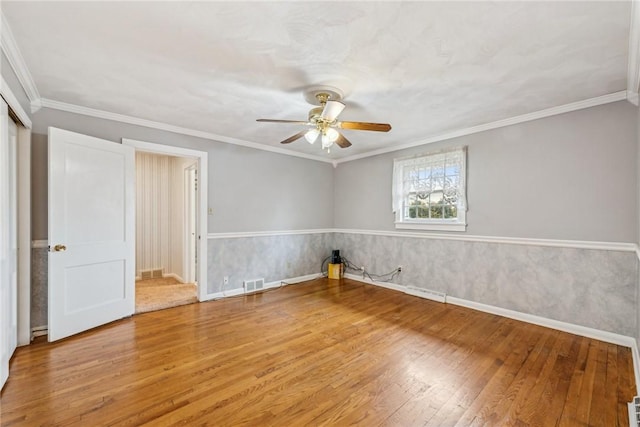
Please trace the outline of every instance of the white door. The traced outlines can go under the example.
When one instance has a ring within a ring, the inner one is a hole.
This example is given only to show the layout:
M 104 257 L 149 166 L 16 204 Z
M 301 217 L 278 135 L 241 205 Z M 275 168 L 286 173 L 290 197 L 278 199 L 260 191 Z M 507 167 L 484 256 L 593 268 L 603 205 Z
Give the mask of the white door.
M 10 182 L 9 151 L 8 108 L 6 103 L 0 98 L 0 389 L 8 379 L 9 371 L 9 360 L 11 355 L 10 346 L 11 334 L 10 329 L 11 309 L 10 272 L 10 220 L 12 207 L 10 203 Z
M 115 143 L 55 128 L 49 128 L 48 139 L 49 161 L 49 235 L 49 282 L 48 327 L 49 341 L 54 341 L 133 314 L 135 307 L 135 215 L 135 157 L 134 148 Z
M 8 124 L 9 137 L 8 140 L 8 172 L 9 226 L 7 243 L 9 256 L 7 265 L 9 285 L 8 290 L 8 301 L 9 305 L 8 312 L 8 355 L 10 359 L 17 347 L 17 315 L 18 299 L 17 295 L 18 291 L 18 245 L 17 232 L 18 230 L 17 221 L 17 125 L 13 120 L 9 119 Z

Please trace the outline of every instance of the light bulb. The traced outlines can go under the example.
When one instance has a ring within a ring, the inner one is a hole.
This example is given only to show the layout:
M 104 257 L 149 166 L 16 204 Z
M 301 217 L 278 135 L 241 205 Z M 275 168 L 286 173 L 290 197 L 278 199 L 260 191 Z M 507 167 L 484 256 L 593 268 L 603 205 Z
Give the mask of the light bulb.
M 327 136 L 331 142 L 335 142 L 338 139 L 339 135 L 338 131 L 337 131 L 333 128 L 328 128 L 326 132 Z
M 313 144 L 316 140 L 318 137 L 319 133 L 320 133 L 318 129 L 314 128 L 306 132 L 304 136 L 307 141 L 311 144 Z
M 324 133 L 322 136 L 322 147 L 323 149 L 331 147 L 331 146 L 333 143 L 333 142 L 327 134 L 328 133 Z

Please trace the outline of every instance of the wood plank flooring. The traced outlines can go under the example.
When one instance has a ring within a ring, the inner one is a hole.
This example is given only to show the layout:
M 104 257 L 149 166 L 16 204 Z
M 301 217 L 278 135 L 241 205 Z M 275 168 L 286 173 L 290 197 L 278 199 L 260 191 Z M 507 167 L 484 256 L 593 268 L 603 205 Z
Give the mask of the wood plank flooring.
M 1 426 L 135 426 L 144 425 L 287 426 L 312 425 L 413 426 L 606 426 L 629 425 L 626 404 L 636 394 L 630 349 L 467 309 L 421 299 L 386 289 L 348 280 L 336 281 L 321 279 L 256 295 L 189 305 L 137 315 L 53 344 L 42 341 L 18 349 L 11 364 L 10 378 L 0 399 Z

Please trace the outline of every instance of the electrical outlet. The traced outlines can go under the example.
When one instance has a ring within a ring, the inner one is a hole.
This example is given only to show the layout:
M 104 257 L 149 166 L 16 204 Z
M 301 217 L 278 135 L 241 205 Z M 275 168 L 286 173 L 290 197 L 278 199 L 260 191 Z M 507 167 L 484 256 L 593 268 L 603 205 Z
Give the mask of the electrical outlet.
M 361 265 L 360 270 L 363 274 L 365 272 L 365 268 L 366 267 L 362 266 Z
M 210 207 L 208 209 L 208 215 L 213 215 L 213 209 L 214 208 Z
M 401 272 L 402 270 L 402 265 L 399 265 L 397 269 L 398 272 Z
M 226 285 L 228 285 L 229 281 L 229 277 L 228 276 L 224 276 L 223 280 L 223 284 Z

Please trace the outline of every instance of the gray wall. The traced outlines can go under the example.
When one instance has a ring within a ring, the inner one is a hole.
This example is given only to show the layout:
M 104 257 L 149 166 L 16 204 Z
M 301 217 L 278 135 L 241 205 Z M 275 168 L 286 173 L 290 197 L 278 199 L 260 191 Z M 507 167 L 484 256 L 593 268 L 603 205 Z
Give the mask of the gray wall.
M 333 166 L 329 164 L 137 126 L 43 108 L 35 114 L 32 154 L 32 172 L 33 240 L 47 240 L 47 127 L 52 126 L 116 142 L 127 138 L 207 151 L 209 163 L 208 198 L 214 213 L 208 217 L 208 232 L 238 232 L 333 228 Z M 222 277 L 229 276 L 232 288 L 242 287 L 242 280 L 264 277 L 268 282 L 319 272 L 319 263 L 330 251 L 330 235 L 307 235 L 303 237 L 291 236 L 257 239 L 250 244 L 237 248 L 247 239 L 209 239 L 208 281 L 206 285 L 210 293 L 221 291 Z M 45 326 L 47 317 L 46 250 L 34 249 L 34 279 L 32 283 L 33 303 L 31 317 L 33 326 Z
M 468 191 L 467 235 L 621 242 L 636 242 L 638 234 L 637 148 L 637 108 L 625 101 L 564 114 L 401 151 L 341 164 L 335 171 L 335 200 L 334 223 L 337 228 L 383 230 L 394 230 L 394 217 L 391 211 L 391 179 L 393 159 L 446 147 L 468 145 Z
M 319 233 L 317 234 L 306 234 L 210 239 L 208 250 L 208 268 L 209 292 L 214 293 L 243 288 L 243 281 L 259 278 L 264 278 L 266 283 L 285 279 L 298 277 L 320 272 L 322 260 L 328 256 L 334 246 L 334 233 Z M 223 284 L 225 275 L 229 280 L 228 285 Z
M 468 145 L 468 230 L 464 233 L 449 233 L 458 236 L 466 235 L 637 243 L 640 219 L 638 209 L 639 118 L 637 108 L 625 101 L 556 116 L 339 165 L 335 172 L 334 224 L 337 229 L 394 231 L 394 217 L 391 211 L 391 179 L 393 158 L 455 146 Z M 402 264 L 403 270 L 393 283 L 444 292 L 448 295 L 547 318 L 630 336 L 639 335 L 638 260 L 633 252 L 458 241 L 364 234 L 337 233 L 333 242 L 349 260 L 373 273 L 387 273 Z
M 32 133 L 31 168 L 31 197 L 32 215 L 31 219 L 32 227 L 32 240 L 47 240 L 48 202 L 48 179 L 47 136 L 39 134 Z
M 52 126 L 116 142 L 126 138 L 201 150 L 209 153 L 209 206 L 214 210 L 208 221 L 209 232 L 236 232 L 331 228 L 333 224 L 333 167 L 329 164 L 223 143 L 137 126 L 48 109 L 42 109 L 33 116 L 34 130 L 32 155 L 33 167 L 33 239 L 47 239 L 46 205 L 47 179 L 46 165 L 47 157 L 47 127 Z

